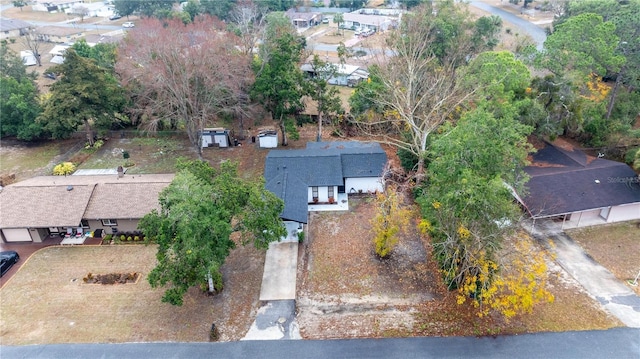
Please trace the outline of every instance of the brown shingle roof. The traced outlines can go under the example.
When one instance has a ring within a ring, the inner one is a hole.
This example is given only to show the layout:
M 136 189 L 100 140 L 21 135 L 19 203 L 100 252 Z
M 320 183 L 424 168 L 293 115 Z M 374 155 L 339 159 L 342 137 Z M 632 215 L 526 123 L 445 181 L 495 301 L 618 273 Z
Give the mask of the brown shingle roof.
M 115 175 L 75 176 L 44 176 L 36 177 L 7 186 L 0 193 L 0 228 L 35 228 L 77 226 L 81 219 L 139 219 L 158 206 L 158 193 L 173 180 L 175 174 L 146 174 L 144 175 L 129 175 L 119 178 Z M 67 192 L 67 186 L 72 186 L 73 190 Z
M 85 185 L 73 186 L 73 190 L 68 190 L 66 185 L 26 187 L 16 186 L 9 186 L 0 191 L 0 228 L 41 228 L 61 226 L 78 226 L 81 220 L 92 193 L 95 185 Z
M 155 209 L 160 209 L 158 198 L 159 194 L 169 183 L 114 183 L 102 184 L 97 186 L 86 210 L 84 214 L 84 219 L 138 219 Z

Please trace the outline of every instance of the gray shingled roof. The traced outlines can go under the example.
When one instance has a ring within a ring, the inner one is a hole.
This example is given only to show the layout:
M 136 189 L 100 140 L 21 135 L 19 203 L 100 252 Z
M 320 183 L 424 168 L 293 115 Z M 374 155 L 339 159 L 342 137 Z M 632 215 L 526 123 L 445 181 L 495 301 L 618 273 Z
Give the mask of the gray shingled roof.
M 307 223 L 308 202 L 308 187 L 315 186 L 344 186 L 344 178 L 365 177 L 377 177 L 381 175 L 387 160 L 386 154 L 378 143 L 368 142 L 309 142 L 306 149 L 298 150 L 271 150 L 267 156 L 265 163 L 265 170 L 266 188 L 285 201 L 285 208 L 282 215 L 282 219 L 293 220 L 303 223 Z
M 637 174 L 626 164 L 605 159 L 589 158 L 581 151 L 569 151 L 561 149 L 549 144 L 534 155 L 532 165 L 524 168 L 531 178 L 527 184 L 529 193 L 523 200 L 525 206 L 532 216 L 538 218 L 606 207 L 640 202 L 640 184 Z
M 0 31 L 5 32 L 15 30 L 27 29 L 33 27 L 33 25 L 29 23 L 22 20 L 16 19 L 4 18 L 0 18 Z

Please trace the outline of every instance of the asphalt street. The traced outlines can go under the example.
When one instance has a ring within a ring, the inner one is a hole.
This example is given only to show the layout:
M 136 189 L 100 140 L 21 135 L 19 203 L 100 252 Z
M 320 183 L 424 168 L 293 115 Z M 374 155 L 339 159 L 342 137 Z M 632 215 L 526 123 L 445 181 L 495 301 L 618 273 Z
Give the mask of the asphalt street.
M 592 331 L 530 334 L 515 336 L 477 337 L 365 339 L 337 340 L 323 340 L 246 341 L 219 343 L 157 343 L 101 344 L 12 346 L 0 346 L 0 358 L 65 358 L 69 359 L 102 358 L 210 358 L 304 358 L 312 359 L 343 358 L 401 358 L 405 359 L 418 358 L 520 358 L 524 359 L 541 358 L 578 358 L 582 359 L 597 358 L 635 359 L 640 357 L 640 329 L 624 328 L 617 328 L 604 331 Z

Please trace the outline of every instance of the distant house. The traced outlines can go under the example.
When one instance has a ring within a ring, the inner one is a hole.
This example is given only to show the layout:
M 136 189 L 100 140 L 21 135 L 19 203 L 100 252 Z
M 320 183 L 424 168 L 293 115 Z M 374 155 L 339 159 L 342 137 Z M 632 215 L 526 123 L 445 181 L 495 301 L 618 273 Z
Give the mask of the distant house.
M 283 200 L 285 205 L 281 218 L 285 221 L 301 223 L 307 223 L 308 211 L 313 209 L 314 205 L 323 204 L 334 207 L 338 210 L 341 203 L 348 203 L 348 194 L 367 193 L 374 193 L 384 190 L 383 179 L 383 172 L 387 162 L 387 155 L 377 142 L 309 142 L 306 149 L 296 150 L 271 150 L 267 156 L 265 164 L 265 187 Z
M 313 12 L 298 12 L 295 8 L 291 8 L 284 13 L 290 19 L 292 24 L 297 28 L 305 28 L 317 25 L 321 23 L 323 16 L 321 13 Z
M 29 31 L 33 26 L 33 25 L 27 22 L 20 20 L 16 19 L 0 18 L 0 40 L 10 38 L 16 38 L 23 35 Z
M 230 133 L 230 130 L 222 128 L 205 128 L 202 132 L 202 148 L 211 147 L 223 147 L 221 148 L 229 147 L 232 145 Z
M 330 77 L 327 81 L 329 84 L 354 87 L 360 82 L 366 80 L 369 76 L 369 72 L 361 67 L 355 65 L 341 64 L 327 64 L 335 68 L 335 75 Z M 323 69 L 314 69 L 311 64 L 306 63 L 301 66 L 301 70 L 311 77 L 319 75 L 317 72 L 323 72 Z M 326 69 L 325 71 L 330 71 L 330 69 Z
M 78 14 L 82 11 L 86 11 L 85 16 L 88 17 L 106 17 L 110 16 L 114 14 L 114 7 L 106 4 L 102 2 L 96 2 L 94 3 L 76 3 L 69 7 L 64 9 L 65 13 L 70 14 Z
M 37 29 L 38 38 L 41 41 L 59 43 L 65 43 L 72 42 L 82 37 L 84 34 L 85 29 L 76 27 L 47 26 L 44 26 Z
M 53 12 L 64 11 L 65 9 L 69 9 L 78 4 L 84 4 L 84 0 L 36 0 L 32 6 L 32 10 L 34 11 Z
M 379 32 L 388 30 L 397 27 L 399 23 L 399 18 L 379 15 L 368 15 L 357 12 L 343 14 L 344 24 L 340 25 L 348 29 L 359 29 L 357 28 L 371 29 Z
M 607 223 L 640 219 L 640 178 L 627 164 L 586 155 L 584 152 L 573 149 L 562 148 L 546 142 L 545 147 L 537 151 L 533 156 L 532 164 L 524 169 L 530 177 L 527 195 L 518 199 L 533 219 L 551 218 L 562 220 L 563 228 L 574 228 Z
M 0 192 L 0 236 L 4 242 L 43 242 L 47 237 L 64 233 L 69 229 L 74 231 L 80 227 L 85 231 L 101 229 L 108 234 L 119 231 L 136 231 L 140 219 L 154 209 L 159 209 L 158 195 L 173 180 L 174 174 L 152 174 L 138 175 L 111 175 L 61 176 L 46 176 L 36 177 L 4 187 Z

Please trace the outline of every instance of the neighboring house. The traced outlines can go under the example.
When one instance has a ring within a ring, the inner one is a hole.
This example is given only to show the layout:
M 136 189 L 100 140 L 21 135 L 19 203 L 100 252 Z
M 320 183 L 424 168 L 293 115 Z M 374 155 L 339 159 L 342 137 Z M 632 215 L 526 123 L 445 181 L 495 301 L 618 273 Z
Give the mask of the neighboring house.
M 202 132 L 202 148 L 211 147 L 227 147 L 231 146 L 230 130 L 222 128 L 205 128 Z
M 114 14 L 114 7 L 112 6 L 106 5 L 102 2 L 97 2 L 95 3 L 78 3 L 74 4 L 70 7 L 64 9 L 65 13 L 72 15 L 78 15 L 85 10 L 85 17 L 108 17 Z
M 72 27 L 48 26 L 44 26 L 37 29 L 38 39 L 41 41 L 59 43 L 65 43 L 72 42 L 80 38 L 84 35 L 84 28 Z
M 353 12 L 343 14 L 344 23 L 339 26 L 349 29 L 371 29 L 380 32 L 390 30 L 388 29 L 397 27 L 399 23 L 399 18 L 377 15 L 369 15 Z
M 327 64 L 327 66 L 333 66 L 336 70 L 334 75 L 327 80 L 328 84 L 354 87 L 360 82 L 368 79 L 369 75 L 368 71 L 356 65 L 340 64 Z M 312 77 L 319 75 L 315 72 L 322 72 L 322 69 L 318 69 L 314 70 L 311 64 L 306 63 L 301 66 L 301 70 Z
M 0 236 L 4 242 L 41 242 L 49 236 L 67 232 L 67 228 L 75 229 L 81 226 L 86 232 L 101 228 L 107 234 L 119 231 L 136 231 L 140 219 L 154 209 L 160 209 L 158 199 L 159 193 L 173 181 L 174 174 L 123 175 L 111 175 L 61 176 L 46 176 L 36 177 L 4 187 L 0 192 Z
M 293 8 L 286 11 L 285 14 L 291 21 L 295 28 L 305 28 L 317 25 L 321 23 L 323 16 L 321 13 L 313 12 L 297 12 L 295 8 Z
M 99 35 L 101 34 L 87 34 L 84 38 L 86 41 L 88 45 L 92 47 L 98 44 L 116 44 L 124 38 L 123 36 Z M 124 35 L 124 33 L 121 34 Z
M 72 8 L 75 4 L 82 4 L 87 5 L 89 4 L 84 4 L 85 0 L 36 0 L 32 7 L 32 11 L 56 12 L 61 11 Z
M 522 198 L 516 197 L 533 219 L 554 218 L 563 222 L 563 228 L 574 228 L 607 223 L 640 219 L 640 178 L 630 167 L 623 163 L 590 156 L 578 150 L 561 148 L 548 143 L 545 147 L 537 151 L 533 156 L 532 164 L 524 169 L 531 178 L 527 184 L 528 194 Z
M 374 193 L 384 190 L 383 179 L 383 174 L 387 161 L 387 155 L 378 143 L 370 142 L 309 142 L 306 149 L 296 150 L 271 150 L 266 158 L 265 167 L 265 187 L 283 200 L 285 205 L 281 218 L 285 221 L 307 223 L 308 211 L 316 204 L 336 205 L 347 200 L 347 194 L 364 193 Z
M 11 38 L 16 38 L 22 36 L 30 30 L 34 26 L 24 21 L 16 19 L 0 18 L 0 40 Z

